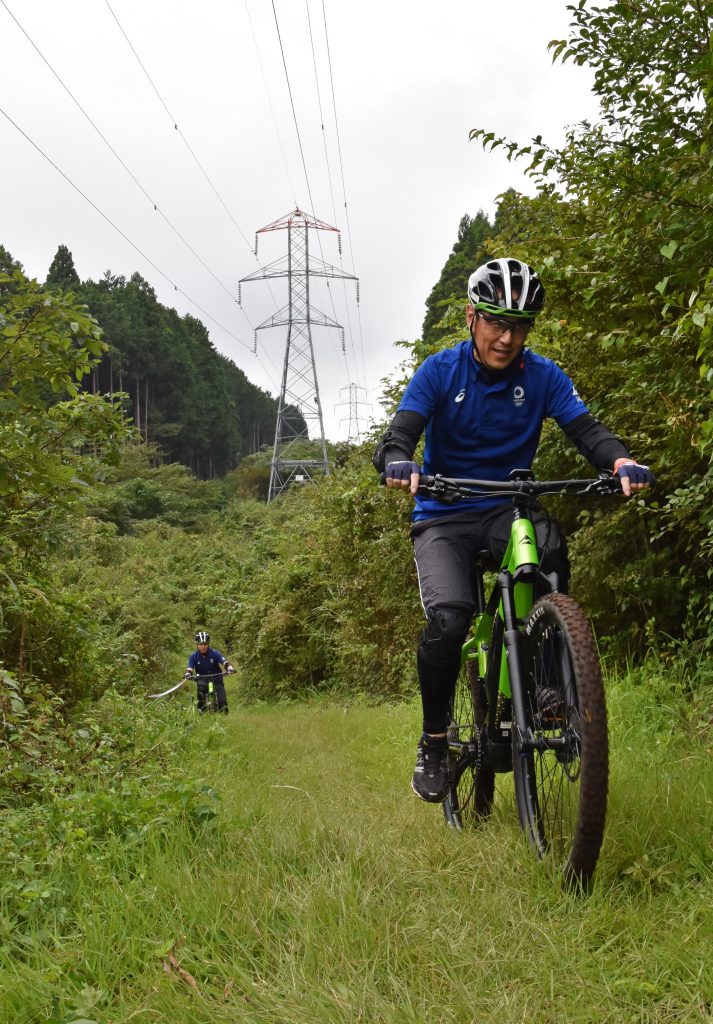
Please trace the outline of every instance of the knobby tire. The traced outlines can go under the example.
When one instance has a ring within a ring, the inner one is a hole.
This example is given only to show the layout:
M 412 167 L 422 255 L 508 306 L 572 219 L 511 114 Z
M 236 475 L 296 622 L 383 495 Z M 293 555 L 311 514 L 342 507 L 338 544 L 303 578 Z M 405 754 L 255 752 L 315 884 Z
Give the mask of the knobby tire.
M 526 621 L 524 637 L 525 701 L 528 725 L 541 749 L 522 751 L 517 727 L 513 726 L 513 754 L 516 800 L 522 826 L 539 857 L 550 860 L 562 871 L 567 884 L 585 888 L 594 873 L 604 834 L 608 784 L 608 742 L 606 704 L 598 655 L 590 625 L 575 600 L 555 592 L 538 600 Z M 558 749 L 546 749 L 547 743 L 559 744 Z

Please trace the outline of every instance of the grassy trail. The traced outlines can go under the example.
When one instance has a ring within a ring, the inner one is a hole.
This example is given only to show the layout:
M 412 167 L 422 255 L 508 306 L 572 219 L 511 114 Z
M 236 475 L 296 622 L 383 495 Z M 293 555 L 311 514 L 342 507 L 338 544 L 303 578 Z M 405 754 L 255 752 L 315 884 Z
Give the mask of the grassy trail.
M 216 817 L 200 825 L 191 817 L 149 830 L 140 843 L 109 842 L 101 858 L 72 878 L 74 915 L 60 942 L 38 941 L 0 971 L 0 1018 L 16 1024 L 48 1020 L 55 1022 L 198 1024 L 225 1022 L 440 1024 L 447 1022 L 626 1024 L 713 1021 L 713 894 L 710 851 L 713 780 L 705 747 L 695 747 L 678 761 L 622 724 L 634 705 L 624 692 L 613 699 L 614 751 L 608 832 L 594 890 L 587 900 L 567 895 L 532 858 L 518 828 L 509 779 L 499 779 L 497 811 L 485 828 L 465 836 L 446 829 L 440 810 L 418 802 L 408 789 L 417 727 L 416 707 L 310 706 L 234 709 L 229 719 L 200 719 L 191 733 L 182 767 L 218 794 Z

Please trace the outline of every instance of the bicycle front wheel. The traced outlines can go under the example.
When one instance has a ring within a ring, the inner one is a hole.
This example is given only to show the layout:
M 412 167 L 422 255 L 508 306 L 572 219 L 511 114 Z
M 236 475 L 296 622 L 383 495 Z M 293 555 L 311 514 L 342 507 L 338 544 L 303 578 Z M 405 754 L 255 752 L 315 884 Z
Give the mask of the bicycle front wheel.
M 608 739 L 605 697 L 597 651 L 590 625 L 575 600 L 555 592 L 537 601 L 525 624 L 525 683 L 526 731 L 513 727 L 513 752 L 516 797 L 521 824 L 539 858 L 547 858 L 562 869 L 566 883 L 585 887 L 594 872 L 604 835 L 608 782 Z
M 487 706 L 483 682 L 477 674 L 477 667 L 475 661 L 467 661 L 460 671 L 453 696 L 448 739 L 451 746 L 451 784 L 443 805 L 444 815 L 448 824 L 460 830 L 473 825 L 490 814 L 494 798 L 495 777 L 493 770 L 482 765 L 483 748 L 480 741 L 486 718 Z M 466 764 L 460 763 L 463 759 L 462 743 L 477 747 L 479 753 L 469 758 Z
M 209 713 L 217 713 L 218 710 L 217 697 L 214 684 L 210 683 L 206 699 L 206 711 Z

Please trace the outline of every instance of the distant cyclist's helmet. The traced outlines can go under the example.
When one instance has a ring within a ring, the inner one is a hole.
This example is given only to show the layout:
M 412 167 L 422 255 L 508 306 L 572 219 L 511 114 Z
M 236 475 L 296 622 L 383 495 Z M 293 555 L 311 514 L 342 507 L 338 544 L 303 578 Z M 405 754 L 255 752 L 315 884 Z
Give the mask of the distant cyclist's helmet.
M 209 643 L 210 637 L 208 632 L 204 631 L 198 631 L 195 635 L 195 640 L 196 644 L 205 644 Z
M 543 308 L 545 295 L 545 291 L 535 270 L 530 266 L 516 259 L 503 258 L 490 261 L 476 269 L 471 275 L 468 282 L 468 298 L 474 310 L 532 321 Z

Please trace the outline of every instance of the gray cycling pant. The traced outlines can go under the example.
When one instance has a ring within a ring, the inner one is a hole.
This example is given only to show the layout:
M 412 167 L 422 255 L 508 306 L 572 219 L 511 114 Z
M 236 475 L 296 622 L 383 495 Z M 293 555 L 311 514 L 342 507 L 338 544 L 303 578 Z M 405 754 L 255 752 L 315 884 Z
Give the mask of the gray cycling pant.
M 449 720 L 449 705 L 460 667 L 460 649 L 467 635 L 472 616 L 476 609 L 475 568 L 476 558 L 486 552 L 485 561 L 489 569 L 498 569 L 509 541 L 512 522 L 512 503 L 508 503 L 482 512 L 459 513 L 415 524 L 411 532 L 422 604 L 428 621 L 422 633 L 418 651 L 419 681 L 423 707 L 423 731 L 430 734 L 446 732 Z M 565 540 L 556 521 L 535 510 L 532 516 L 541 563 L 541 570 L 555 580 L 559 590 L 566 593 L 569 579 L 569 564 Z

